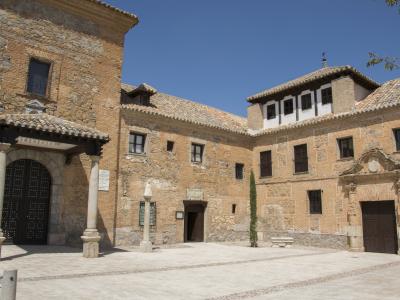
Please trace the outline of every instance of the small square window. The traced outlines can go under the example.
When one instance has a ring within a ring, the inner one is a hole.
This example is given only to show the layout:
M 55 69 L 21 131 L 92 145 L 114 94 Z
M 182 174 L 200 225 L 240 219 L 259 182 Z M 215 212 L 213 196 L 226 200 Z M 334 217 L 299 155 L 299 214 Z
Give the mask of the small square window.
M 169 152 L 173 152 L 174 146 L 174 142 L 172 141 L 167 141 L 167 151 Z
M 235 168 L 235 173 L 236 179 L 243 179 L 244 175 L 243 173 L 244 169 L 244 164 L 238 163 L 236 163 Z
M 273 105 L 268 105 L 267 108 L 267 120 L 274 119 L 276 118 L 276 109 L 275 104 L 271 104 Z
M 322 209 L 321 190 L 312 190 L 308 191 L 309 204 L 309 208 L 310 214 L 322 214 Z
M 235 214 L 236 212 L 236 204 L 232 204 L 232 214 Z
M 353 141 L 352 137 L 350 137 L 346 138 L 338 139 L 338 145 L 340 153 L 340 158 L 349 158 L 354 157 L 354 154 Z
M 203 159 L 204 145 L 192 143 L 191 148 L 191 161 L 195 163 L 202 163 Z
M 48 82 L 50 69 L 51 64 L 37 60 L 38 59 L 31 58 L 29 64 L 28 74 L 27 91 L 28 93 L 43 97 L 47 95 Z
M 131 133 L 129 137 L 129 153 L 142 154 L 145 152 L 145 145 L 146 135 L 134 133 Z
M 150 205 L 150 226 L 155 226 L 156 224 L 156 204 L 155 202 L 151 202 Z M 145 202 L 143 201 L 140 202 L 139 215 L 139 226 L 144 226 L 144 218 L 145 206 Z
M 323 105 L 332 103 L 333 102 L 332 93 L 332 88 L 330 87 L 328 88 L 322 89 L 321 92 L 322 103 Z
M 284 115 L 288 115 L 293 113 L 294 109 L 293 103 L 293 99 L 288 99 L 290 100 L 285 100 L 284 103 Z
M 311 109 L 312 107 L 312 100 L 311 93 L 304 95 L 301 96 L 301 104 L 302 110 L 304 110 Z
M 400 151 L 400 129 L 394 129 L 393 131 L 394 133 L 396 145 L 396 151 Z

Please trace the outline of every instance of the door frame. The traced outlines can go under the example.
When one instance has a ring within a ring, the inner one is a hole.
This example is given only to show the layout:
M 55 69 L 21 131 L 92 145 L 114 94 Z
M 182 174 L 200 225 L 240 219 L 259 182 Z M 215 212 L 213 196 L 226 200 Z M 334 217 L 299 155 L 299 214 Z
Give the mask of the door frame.
M 185 200 L 183 201 L 184 207 L 184 235 L 183 239 L 184 243 L 188 242 L 192 242 L 187 240 L 187 215 L 188 211 L 187 207 L 192 206 L 202 206 L 203 210 L 203 242 L 207 242 L 207 221 L 206 223 L 207 217 L 207 202 L 205 201 Z

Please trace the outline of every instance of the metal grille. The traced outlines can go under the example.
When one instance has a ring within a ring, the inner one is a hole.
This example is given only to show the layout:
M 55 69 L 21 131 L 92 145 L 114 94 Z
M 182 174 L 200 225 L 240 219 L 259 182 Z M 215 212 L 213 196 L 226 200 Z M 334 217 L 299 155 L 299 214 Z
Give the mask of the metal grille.
M 17 244 L 45 244 L 47 241 L 47 233 L 49 209 L 50 189 L 51 183 L 50 176 L 46 168 L 36 161 L 30 160 L 19 160 L 12 163 L 7 167 L 2 226 L 7 241 L 13 242 Z

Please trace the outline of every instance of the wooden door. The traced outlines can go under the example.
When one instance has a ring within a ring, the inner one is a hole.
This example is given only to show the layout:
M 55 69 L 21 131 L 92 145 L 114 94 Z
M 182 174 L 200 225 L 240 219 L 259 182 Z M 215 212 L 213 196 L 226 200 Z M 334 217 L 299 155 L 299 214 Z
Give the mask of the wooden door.
M 185 205 L 185 241 L 194 242 L 204 242 L 204 206 L 200 204 L 195 204 L 193 205 Z
M 397 253 L 398 249 L 396 222 L 394 201 L 376 201 L 372 202 L 362 202 L 363 226 L 363 235 L 365 251 L 369 252 L 388 253 Z

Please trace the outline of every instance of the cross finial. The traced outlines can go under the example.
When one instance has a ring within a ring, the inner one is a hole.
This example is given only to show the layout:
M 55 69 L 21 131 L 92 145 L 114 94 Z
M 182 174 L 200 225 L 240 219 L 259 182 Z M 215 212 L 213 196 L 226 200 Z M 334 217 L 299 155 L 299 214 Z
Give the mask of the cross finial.
M 326 56 L 326 52 L 323 52 L 322 55 L 322 67 L 324 68 L 328 67 L 328 61 Z

